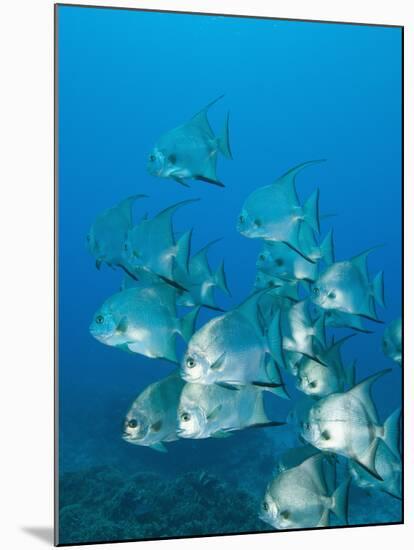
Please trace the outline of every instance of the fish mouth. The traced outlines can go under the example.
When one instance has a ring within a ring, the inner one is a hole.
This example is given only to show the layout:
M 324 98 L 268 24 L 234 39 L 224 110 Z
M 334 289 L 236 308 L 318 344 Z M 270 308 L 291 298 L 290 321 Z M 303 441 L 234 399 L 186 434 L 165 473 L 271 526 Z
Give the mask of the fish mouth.
M 93 328 L 91 328 L 89 329 L 92 336 L 99 341 L 103 342 L 104 344 L 111 336 L 111 334 L 103 334 Z
M 200 379 L 201 375 L 201 374 L 197 376 L 192 375 L 191 376 L 189 371 L 185 369 L 180 369 L 180 375 L 183 380 L 187 382 L 195 382 Z
M 179 437 L 187 438 L 191 436 L 190 435 L 186 430 L 182 429 L 178 429 L 177 428 L 176 433 Z
M 243 228 L 242 224 L 238 223 L 236 225 L 236 229 L 240 234 L 245 235 L 246 235 L 247 231 L 246 228 Z

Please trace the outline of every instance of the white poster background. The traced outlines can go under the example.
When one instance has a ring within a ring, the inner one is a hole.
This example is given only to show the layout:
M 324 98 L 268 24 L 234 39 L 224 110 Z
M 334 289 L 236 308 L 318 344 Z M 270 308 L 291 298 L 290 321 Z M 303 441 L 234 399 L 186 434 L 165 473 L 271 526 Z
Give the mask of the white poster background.
M 49 0 L 2 0 L 0 14 L 0 234 L 1 238 L 0 313 L 0 408 L 0 507 L 0 548 L 22 550 L 50 547 L 53 510 L 53 3 Z M 134 543 L 129 547 L 184 549 L 222 547 L 229 549 L 272 548 L 281 547 L 285 550 L 311 548 L 345 550 L 352 548 L 399 549 L 412 548 L 414 539 L 414 467 L 413 422 L 414 417 L 413 292 L 413 210 L 414 206 L 412 153 L 413 149 L 413 4 L 408 0 L 379 1 L 357 0 L 291 0 L 284 2 L 257 0 L 192 0 L 86 1 L 82 4 L 153 8 L 308 19 L 405 25 L 405 183 L 406 218 L 405 223 L 405 332 L 406 336 L 405 385 L 405 426 L 406 524 L 402 526 L 369 527 L 331 530 Z M 375 200 L 375 181 L 371 189 Z

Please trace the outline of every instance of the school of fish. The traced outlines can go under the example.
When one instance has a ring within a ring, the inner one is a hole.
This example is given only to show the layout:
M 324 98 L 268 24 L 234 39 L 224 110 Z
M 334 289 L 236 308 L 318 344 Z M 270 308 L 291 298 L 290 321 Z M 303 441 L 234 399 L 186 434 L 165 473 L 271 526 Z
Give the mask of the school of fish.
M 122 273 L 119 288 L 99 306 L 90 323 L 90 333 L 97 341 L 125 352 L 173 362 L 173 372 L 145 388 L 137 397 L 124 417 L 122 437 L 126 442 L 166 453 L 168 444 L 180 439 L 229 438 L 235 431 L 288 425 L 296 433 L 298 446 L 275 458 L 275 476 L 270 479 L 257 515 L 276 530 L 330 526 L 333 517 L 347 525 L 350 484 L 354 484 L 364 490 L 381 491 L 401 500 L 402 467 L 400 449 L 400 409 L 394 411 L 385 419 L 380 419 L 372 393 L 373 385 L 391 370 L 392 362 L 402 366 L 402 325 L 400 317 L 385 328 L 381 348 L 390 361 L 390 368 L 359 381 L 355 361 L 345 366 L 340 352 L 350 339 L 370 332 L 369 323 L 380 323 L 376 306 L 385 307 L 383 272 L 371 279 L 367 261 L 375 246 L 348 259 L 335 259 L 333 231 L 320 238 L 319 189 L 302 203 L 296 189 L 297 174 L 317 169 L 322 160 L 301 163 L 265 186 L 259 186 L 244 200 L 234 229 L 247 238 L 260 240 L 261 246 L 256 265 L 256 277 L 249 297 L 225 312 L 216 301 L 217 290 L 229 295 L 223 261 L 213 270 L 207 255 L 215 240 L 192 253 L 192 227 L 178 233 L 174 228 L 175 216 L 195 202 L 194 198 L 168 206 L 151 217 L 145 214 L 134 224 L 133 207 L 149 198 L 142 194 L 130 196 L 97 215 L 85 240 L 98 270 L 104 264 Z M 185 123 L 163 134 L 148 155 L 147 169 L 150 175 L 188 186 L 191 179 L 221 187 L 225 185 L 217 176 L 217 155 L 232 159 L 227 114 L 221 134 L 216 136 L 208 121 L 208 111 L 221 97 L 212 102 Z M 291 399 L 292 405 L 288 418 L 270 418 L 265 410 L 264 392 L 269 392 L 271 399 Z M 207 308 L 214 317 L 201 326 L 196 326 L 200 308 Z M 349 474 L 337 484 L 335 470 L 338 464 L 345 465 Z M 176 343 L 178 337 L 185 343 L 185 352 L 178 357 Z M 352 331 L 339 339 L 333 332 L 337 327 Z M 287 387 L 288 380 L 302 399 L 293 399 Z

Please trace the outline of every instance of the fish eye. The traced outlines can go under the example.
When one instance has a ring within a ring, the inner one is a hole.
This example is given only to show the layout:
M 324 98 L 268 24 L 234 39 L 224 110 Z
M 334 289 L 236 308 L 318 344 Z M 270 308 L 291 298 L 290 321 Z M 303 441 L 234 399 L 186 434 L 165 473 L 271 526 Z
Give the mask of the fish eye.
M 196 364 L 195 360 L 191 357 L 188 357 L 186 361 L 186 364 L 189 368 L 193 368 Z
M 268 283 L 268 287 L 271 287 L 272 288 L 276 286 L 276 285 L 275 281 L 271 280 Z
M 268 501 L 264 501 L 262 505 L 264 511 L 268 511 L 269 510 L 269 506 L 267 502 Z
M 189 421 L 191 417 L 189 413 L 185 412 L 181 414 L 181 420 L 185 421 L 183 422 L 187 422 Z
M 280 267 L 281 265 L 282 267 L 284 263 L 283 259 L 279 258 L 275 260 L 276 265 Z
M 244 223 L 245 219 L 243 215 L 240 215 L 239 218 L 240 223 Z
M 126 242 L 123 246 L 124 251 L 128 251 L 128 245 Z
M 97 324 L 102 324 L 104 321 L 104 317 L 102 315 L 98 315 L 95 320 Z
M 170 154 L 172 155 L 169 155 L 168 159 L 170 163 L 175 164 L 177 159 L 176 155 L 174 154 Z
M 259 258 L 261 261 L 265 261 L 265 255 L 264 254 L 260 254 L 259 257 Z
M 317 382 L 315 381 L 311 382 L 309 384 L 310 389 L 311 388 L 316 388 L 317 386 Z
M 89 234 L 86 236 L 87 243 L 88 242 L 92 241 L 91 240 L 91 238 Z
M 136 428 L 138 424 L 136 419 L 130 419 L 128 423 L 128 427 L 132 428 Z
M 256 219 L 255 221 L 254 219 L 254 225 L 258 227 L 259 227 L 263 224 L 262 223 L 260 219 Z
M 324 430 L 321 434 L 322 439 L 327 440 L 331 439 L 330 438 L 330 435 L 328 431 L 326 430 Z
M 153 154 L 152 153 L 149 157 L 149 160 L 152 162 L 154 162 L 156 159 L 155 155 Z
M 337 298 L 336 297 L 336 293 L 333 291 L 331 291 L 330 293 L 329 291 L 328 298 L 333 299 Z
M 282 518 L 287 520 L 288 518 L 289 520 L 290 515 L 289 511 L 285 510 L 283 511 L 282 511 L 280 515 L 281 515 Z
M 320 292 L 320 289 L 318 287 L 314 287 L 312 291 L 314 296 L 319 296 Z

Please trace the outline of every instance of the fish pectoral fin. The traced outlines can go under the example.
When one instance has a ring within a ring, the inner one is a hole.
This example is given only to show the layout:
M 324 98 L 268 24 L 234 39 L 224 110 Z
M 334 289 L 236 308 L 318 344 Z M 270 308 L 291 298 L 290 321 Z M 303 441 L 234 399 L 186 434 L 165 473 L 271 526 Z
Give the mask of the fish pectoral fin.
M 226 356 L 226 354 L 224 351 L 215 361 L 210 367 L 210 369 L 217 371 L 222 371 L 223 369 Z
M 207 416 L 207 420 L 211 421 L 217 418 L 219 414 L 221 409 L 222 409 L 222 405 L 220 404 L 211 411 Z
M 212 179 L 202 175 L 196 175 L 195 174 L 194 179 L 202 181 L 221 187 L 225 187 L 223 183 L 217 180 Z
M 162 426 L 162 420 L 159 420 L 150 426 L 151 431 L 155 432 L 159 432 Z
M 159 452 L 166 453 L 168 452 L 166 447 L 165 446 L 162 442 L 158 442 L 151 445 L 150 444 L 150 448 Z
M 128 320 L 126 316 L 123 316 L 117 326 L 116 331 L 118 334 L 122 334 L 126 332 L 128 328 Z

